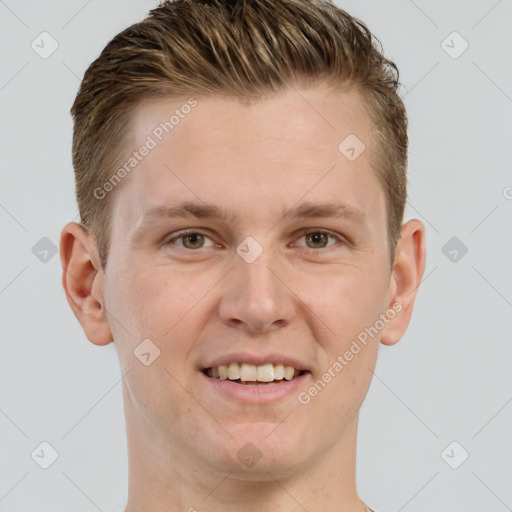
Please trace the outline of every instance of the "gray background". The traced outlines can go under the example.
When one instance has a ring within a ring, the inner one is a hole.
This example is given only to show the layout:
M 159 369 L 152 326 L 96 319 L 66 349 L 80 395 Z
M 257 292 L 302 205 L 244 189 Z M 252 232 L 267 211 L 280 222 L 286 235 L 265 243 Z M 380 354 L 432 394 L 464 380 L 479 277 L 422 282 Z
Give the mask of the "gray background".
M 410 122 L 410 179 L 407 218 L 418 217 L 427 225 L 428 261 L 409 331 L 398 345 L 381 348 L 374 379 L 361 413 L 357 474 L 360 496 L 379 512 L 475 511 L 498 512 L 512 510 L 511 461 L 512 388 L 511 271 L 512 169 L 510 164 L 512 99 L 512 1 L 348 1 L 337 4 L 362 19 L 383 42 L 386 53 L 399 65 Z M 107 0 L 30 1 L 0 0 L 0 106 L 3 119 L 0 126 L 2 186 L 0 192 L 1 254 L 0 278 L 1 344 L 0 367 L 0 511 L 5 512 L 49 511 L 56 512 L 115 512 L 124 506 L 127 495 L 127 458 L 119 365 L 113 344 L 100 349 L 87 341 L 62 292 L 60 258 L 50 250 L 58 245 L 61 227 L 77 217 L 70 152 L 72 125 L 69 110 L 86 67 L 117 32 L 144 17 L 157 0 Z M 59 43 L 56 51 L 44 60 L 30 45 L 45 30 Z M 46 471 L 30 455 L 45 440 L 60 454 Z M 466 451 L 470 457 L 456 469 L 451 468 L 460 464 Z

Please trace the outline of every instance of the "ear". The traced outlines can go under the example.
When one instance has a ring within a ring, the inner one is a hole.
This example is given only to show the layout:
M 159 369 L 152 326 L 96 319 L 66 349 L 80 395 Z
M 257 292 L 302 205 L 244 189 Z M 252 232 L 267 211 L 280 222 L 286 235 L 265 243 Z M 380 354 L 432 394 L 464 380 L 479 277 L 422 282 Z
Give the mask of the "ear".
M 60 257 L 63 270 L 62 275 L 62 283 L 68 302 L 81 325 L 89 341 L 97 345 L 106 345 L 113 341 L 104 300 L 102 286 L 104 274 L 100 267 L 94 240 L 90 237 L 89 232 L 78 223 L 70 222 L 62 229 L 60 241 Z
M 417 219 L 413 219 L 402 225 L 401 236 L 397 244 L 390 280 L 388 303 L 388 311 L 394 310 L 394 315 L 381 332 L 381 342 L 385 345 L 392 345 L 398 342 L 405 332 L 409 324 L 417 291 L 424 272 L 426 255 L 425 240 L 425 227 L 422 222 Z

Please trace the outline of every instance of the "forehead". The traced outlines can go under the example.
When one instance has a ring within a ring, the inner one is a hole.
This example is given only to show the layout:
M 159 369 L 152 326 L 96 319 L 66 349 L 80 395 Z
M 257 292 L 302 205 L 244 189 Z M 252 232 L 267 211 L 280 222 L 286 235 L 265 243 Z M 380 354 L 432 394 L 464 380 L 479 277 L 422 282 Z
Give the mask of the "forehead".
M 261 100 L 247 103 L 236 98 L 213 96 L 192 96 L 173 99 L 143 101 L 135 111 L 131 119 L 132 143 L 136 146 L 143 143 L 149 134 L 155 139 L 159 146 L 183 144 L 215 148 L 217 142 L 227 143 L 226 136 L 227 131 L 233 147 L 244 143 L 246 152 L 252 144 L 264 139 L 270 142 L 302 147 L 304 138 L 311 140 L 310 150 L 315 144 L 320 152 L 328 147 L 330 153 L 336 152 L 339 141 L 351 133 L 367 139 L 371 125 L 362 97 L 355 89 L 346 87 L 335 91 L 325 84 L 307 89 L 290 88 Z
M 369 161 L 371 123 L 361 98 L 355 90 L 334 91 L 323 86 L 305 90 L 291 89 L 247 105 L 234 98 L 204 97 L 200 96 L 145 102 L 136 109 L 131 122 L 130 150 L 134 151 L 145 146 L 150 148 L 125 180 L 118 204 L 123 217 L 129 216 L 134 223 L 148 210 L 179 199 L 225 205 L 227 198 L 235 211 L 238 203 L 242 208 L 250 197 L 282 212 L 283 204 L 292 206 L 302 195 L 314 200 L 315 194 L 328 194 L 331 201 L 338 200 L 336 187 L 343 186 L 354 195 L 359 189 L 359 208 L 371 207 L 371 201 L 362 200 L 369 183 L 376 182 Z

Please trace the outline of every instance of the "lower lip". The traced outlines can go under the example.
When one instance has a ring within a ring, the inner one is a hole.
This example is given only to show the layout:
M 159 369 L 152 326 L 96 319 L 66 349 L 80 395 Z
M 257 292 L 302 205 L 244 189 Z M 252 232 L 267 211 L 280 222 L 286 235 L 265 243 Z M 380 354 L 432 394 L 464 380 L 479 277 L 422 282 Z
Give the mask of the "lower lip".
M 256 404 L 276 402 L 290 396 L 297 396 L 301 388 L 309 377 L 310 374 L 306 372 L 289 381 L 284 380 L 278 383 L 260 384 L 241 384 L 225 379 L 225 380 L 209 377 L 200 371 L 202 377 L 207 385 L 212 387 L 216 394 L 221 394 L 231 399 L 234 399 L 244 403 L 252 403 Z

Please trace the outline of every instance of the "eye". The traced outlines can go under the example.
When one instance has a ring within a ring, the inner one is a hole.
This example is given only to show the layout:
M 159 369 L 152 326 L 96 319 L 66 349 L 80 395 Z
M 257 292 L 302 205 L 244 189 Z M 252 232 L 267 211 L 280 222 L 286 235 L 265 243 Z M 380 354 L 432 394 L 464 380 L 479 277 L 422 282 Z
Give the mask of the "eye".
M 333 245 L 338 245 L 336 244 L 332 244 L 328 245 L 329 241 L 329 238 L 342 243 L 345 241 L 339 236 L 334 234 L 328 231 L 322 230 L 310 230 L 302 234 L 301 238 L 305 238 L 306 242 L 306 248 L 313 250 L 324 249 L 327 251 L 334 250 L 338 247 L 330 247 Z
M 300 239 L 305 238 L 306 245 L 297 244 L 299 247 L 303 247 L 307 250 L 315 251 L 322 250 L 325 252 L 338 249 L 339 243 L 344 243 L 344 239 L 340 236 L 329 231 L 321 230 L 306 230 L 301 233 Z M 191 231 L 181 232 L 166 240 L 164 244 L 176 245 L 179 247 L 190 250 L 196 250 L 215 246 L 219 247 L 209 236 L 199 231 L 189 230 Z M 330 238 L 335 243 L 329 243 Z M 210 243 L 206 244 L 208 240 Z
M 205 240 L 211 240 L 209 237 L 202 233 L 197 231 L 190 231 L 186 232 L 182 232 L 178 235 L 166 240 L 165 244 L 173 244 L 183 248 L 192 250 L 205 248 Z M 212 243 L 210 246 L 216 245 Z M 179 241 L 182 243 L 175 243 Z

